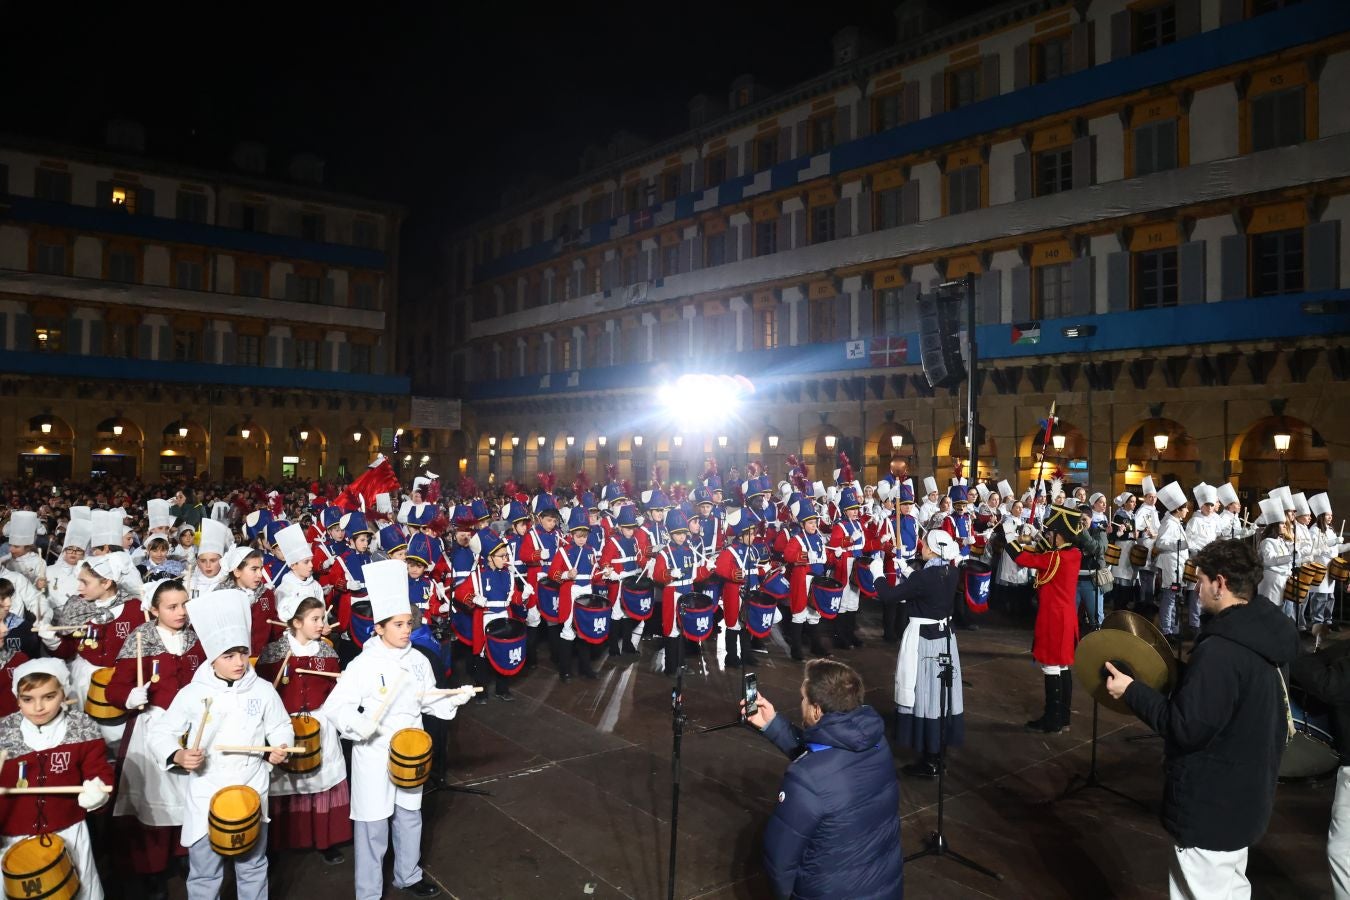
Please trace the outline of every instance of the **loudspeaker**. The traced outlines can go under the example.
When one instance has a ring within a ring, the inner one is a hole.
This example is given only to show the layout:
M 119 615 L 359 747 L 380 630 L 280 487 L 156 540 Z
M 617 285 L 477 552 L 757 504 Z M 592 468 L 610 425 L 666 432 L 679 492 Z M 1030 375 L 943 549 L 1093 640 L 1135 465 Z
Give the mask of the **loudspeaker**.
M 943 297 L 938 293 L 920 293 L 918 304 L 921 362 L 926 378 L 931 388 L 954 387 L 967 377 L 960 350 L 959 323 L 960 301 Z

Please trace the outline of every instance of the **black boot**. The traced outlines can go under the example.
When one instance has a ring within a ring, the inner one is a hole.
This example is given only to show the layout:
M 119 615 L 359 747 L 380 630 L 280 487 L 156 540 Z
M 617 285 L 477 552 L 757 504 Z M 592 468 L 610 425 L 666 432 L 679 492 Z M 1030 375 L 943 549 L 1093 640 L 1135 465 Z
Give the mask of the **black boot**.
M 624 631 L 624 626 L 632 621 L 626 617 L 621 619 L 611 622 L 610 630 L 607 642 L 607 652 L 610 657 L 619 657 L 622 653 L 622 646 Z
M 883 602 L 882 607 L 883 633 L 883 641 L 887 643 L 896 643 L 899 639 L 896 628 L 896 622 L 898 614 L 897 604 L 893 602 Z
M 741 630 L 727 630 L 724 632 L 725 640 L 725 651 L 724 660 L 726 667 L 731 668 L 741 666 L 741 658 L 739 652 L 739 647 Z
M 595 648 L 590 644 L 578 638 L 572 642 L 573 652 L 578 664 L 579 671 L 582 677 L 588 680 L 594 680 L 599 677 L 595 670 L 592 657 Z
M 941 757 L 937 754 L 925 753 L 921 760 L 902 767 L 902 773 L 913 777 L 936 778 L 941 771 Z
M 752 647 L 754 639 L 746 629 L 742 628 L 734 632 L 738 637 L 741 664 L 747 667 L 751 667 L 755 665 L 755 661 Z
M 862 648 L 864 644 L 857 631 L 857 621 L 858 611 L 852 611 L 847 614 L 847 625 L 846 632 L 852 648 Z
M 1061 725 L 1061 731 L 1066 733 L 1070 731 L 1071 715 L 1072 711 L 1071 707 L 1073 688 L 1073 676 L 1070 668 L 1062 668 L 1060 675 L 1061 684 L 1060 695 L 1060 712 L 1059 721 Z
M 526 658 L 525 669 L 530 670 L 537 668 L 538 662 L 537 647 L 539 635 L 539 627 L 527 627 L 526 642 Z
M 805 629 L 811 651 L 816 657 L 827 658 L 831 656 L 831 649 L 825 638 L 821 624 L 807 624 Z
M 632 636 L 636 629 L 638 624 L 636 620 L 626 618 L 622 620 L 622 638 L 620 642 L 620 648 L 623 655 L 639 655 L 639 651 L 632 641 Z
M 1047 674 L 1043 675 L 1045 695 L 1045 711 L 1040 719 L 1032 720 L 1026 723 L 1026 730 L 1045 733 L 1059 733 L 1061 726 L 1059 719 L 1060 710 L 1061 681 L 1059 673 L 1053 675 Z
M 805 657 L 802 648 L 802 642 L 804 623 L 787 621 L 783 623 L 786 627 L 786 635 L 791 657 L 795 661 L 804 661 Z
M 561 638 L 560 632 L 549 634 L 550 641 L 553 646 L 553 652 L 560 680 L 564 683 L 570 682 L 572 677 L 572 662 L 574 641 L 566 641 Z
M 680 650 L 679 643 L 684 638 L 663 638 L 658 638 L 659 644 L 665 651 L 663 673 L 668 676 L 673 676 L 677 674 L 678 666 L 676 658 Z

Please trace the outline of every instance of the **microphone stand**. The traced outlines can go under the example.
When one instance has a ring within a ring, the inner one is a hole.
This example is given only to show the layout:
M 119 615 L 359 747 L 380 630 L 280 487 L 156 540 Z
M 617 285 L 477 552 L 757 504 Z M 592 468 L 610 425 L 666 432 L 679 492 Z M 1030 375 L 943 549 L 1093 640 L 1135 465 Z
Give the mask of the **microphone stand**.
M 1002 875 L 970 859 L 950 848 L 943 831 L 944 816 L 945 757 L 947 745 L 949 723 L 952 715 L 952 699 L 954 672 L 952 648 L 952 622 L 949 617 L 946 629 L 946 652 L 938 657 L 940 671 L 942 715 L 940 721 L 940 735 L 938 769 L 938 806 L 936 830 L 929 835 L 925 849 L 904 858 L 904 864 L 928 856 L 947 857 L 975 871 L 1002 882 Z
M 1120 798 L 1135 803 L 1146 811 L 1150 808 L 1142 801 L 1126 794 L 1102 782 L 1097 773 L 1097 757 L 1099 726 L 1099 703 L 1094 699 L 1092 727 L 1090 766 L 1086 776 L 1074 775 L 1070 780 L 1069 785 L 1061 795 L 1051 802 L 1055 803 L 1068 798 L 1086 789 L 1097 788 Z
M 682 633 L 676 639 L 676 682 L 671 694 L 673 744 L 672 765 L 672 793 L 667 893 L 668 900 L 674 900 L 676 893 L 676 868 L 678 840 L 678 817 L 681 782 L 681 744 L 686 719 L 683 704 L 683 651 L 684 637 Z M 679 598 L 673 598 L 677 603 Z

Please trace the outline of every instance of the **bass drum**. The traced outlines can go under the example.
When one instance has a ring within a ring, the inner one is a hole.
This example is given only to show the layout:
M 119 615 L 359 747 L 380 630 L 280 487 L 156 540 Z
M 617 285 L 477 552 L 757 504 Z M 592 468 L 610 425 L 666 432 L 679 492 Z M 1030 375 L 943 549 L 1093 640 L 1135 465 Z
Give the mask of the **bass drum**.
M 1322 705 L 1311 699 L 1299 687 L 1291 686 L 1289 690 L 1290 713 L 1295 730 L 1281 757 L 1278 777 L 1282 781 L 1293 781 L 1323 777 L 1339 768 L 1339 755 L 1335 748 L 1329 715 L 1322 711 Z

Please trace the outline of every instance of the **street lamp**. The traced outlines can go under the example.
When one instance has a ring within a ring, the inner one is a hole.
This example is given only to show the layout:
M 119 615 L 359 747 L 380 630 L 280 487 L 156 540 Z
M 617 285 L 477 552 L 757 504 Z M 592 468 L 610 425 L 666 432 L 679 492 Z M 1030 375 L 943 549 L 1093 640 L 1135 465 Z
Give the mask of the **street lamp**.
M 251 434 L 251 430 L 246 427 L 241 429 L 240 434 L 241 438 L 245 440 L 249 439 Z M 116 428 L 114 433 L 121 433 Z
M 1291 444 L 1291 434 L 1287 433 L 1276 433 L 1273 438 L 1275 449 L 1282 454 L 1288 452 Z
M 547 440 L 546 436 L 541 434 L 542 435 L 538 435 L 536 440 L 539 448 L 543 448 L 545 445 Z
M 362 438 L 362 432 L 358 430 L 353 432 L 352 436 L 354 443 L 360 443 Z
M 52 430 L 52 423 L 48 420 L 44 420 L 40 425 L 40 429 L 43 434 L 50 434 Z
M 575 436 L 571 434 L 567 435 L 565 440 L 568 447 L 574 446 L 575 442 Z
M 720 448 L 725 449 L 728 443 L 728 436 L 724 435 L 719 435 L 717 438 L 717 442 Z
M 598 446 L 603 448 L 607 446 L 607 436 L 603 435 L 599 435 L 597 439 Z
M 674 447 L 678 448 L 682 448 L 683 444 L 683 435 L 677 434 L 673 436 L 672 442 Z
M 1274 446 L 1279 455 L 1281 467 L 1281 476 L 1282 484 L 1288 484 L 1289 481 L 1288 476 L 1287 459 L 1286 455 L 1291 445 L 1292 434 L 1286 432 L 1280 432 L 1273 435 Z
M 903 447 L 903 436 L 899 434 L 895 434 L 890 437 L 891 447 L 893 451 L 897 451 Z
M 299 433 L 299 437 L 301 442 L 307 442 L 309 435 L 308 430 L 301 430 Z
M 777 434 L 770 434 L 768 437 L 768 444 L 771 449 L 777 449 L 779 444 L 780 436 Z
M 112 428 L 113 436 L 119 437 L 123 434 L 124 428 L 121 424 L 115 424 Z
M 518 447 L 520 442 L 519 436 L 513 435 L 511 439 L 511 443 L 514 448 Z
M 1062 434 L 1054 434 L 1052 437 L 1052 443 L 1054 448 L 1057 452 L 1061 452 L 1065 449 L 1066 443 L 1066 435 Z
M 497 436 L 489 436 L 488 440 L 490 447 L 495 447 L 497 443 Z
M 642 447 L 644 438 L 641 434 L 635 434 L 633 439 L 634 446 L 639 448 Z
M 1153 442 L 1156 450 L 1159 454 L 1167 450 L 1169 443 L 1169 436 L 1164 433 L 1162 434 L 1158 434 L 1153 437 Z
M 185 426 L 180 426 L 178 430 L 178 436 L 181 438 L 186 438 L 188 434 L 188 428 Z
M 837 442 L 837 436 L 833 434 L 828 434 L 824 436 L 824 442 L 827 449 L 833 451 Z

